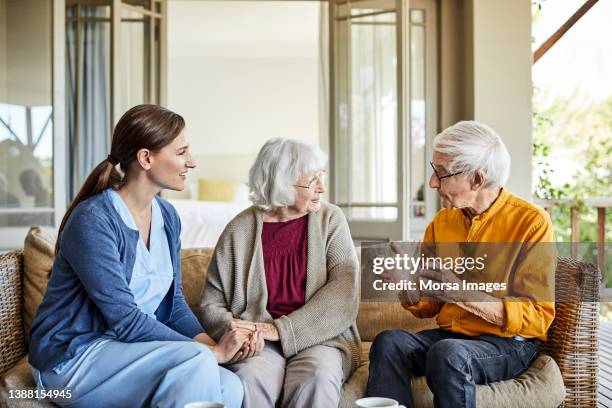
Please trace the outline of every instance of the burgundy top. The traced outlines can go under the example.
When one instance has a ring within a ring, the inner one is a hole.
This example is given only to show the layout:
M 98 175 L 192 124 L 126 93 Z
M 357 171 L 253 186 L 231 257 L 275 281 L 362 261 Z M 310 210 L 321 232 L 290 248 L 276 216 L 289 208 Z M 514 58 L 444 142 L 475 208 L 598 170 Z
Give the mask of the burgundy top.
M 289 314 L 303 306 L 305 302 L 305 295 L 307 264 L 307 251 L 308 215 L 296 219 L 284 222 L 263 222 L 262 242 L 266 280 L 268 293 L 267 310 L 274 319 Z

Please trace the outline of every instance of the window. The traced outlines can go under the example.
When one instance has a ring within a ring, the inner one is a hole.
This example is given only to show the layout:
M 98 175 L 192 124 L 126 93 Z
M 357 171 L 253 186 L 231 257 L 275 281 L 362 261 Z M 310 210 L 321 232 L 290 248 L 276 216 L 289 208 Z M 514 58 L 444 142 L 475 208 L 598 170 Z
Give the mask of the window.
M 0 0 L 0 228 L 2 232 L 0 248 L 22 244 L 23 235 L 18 237 L 9 233 L 13 228 L 21 232 L 31 225 L 54 226 L 56 222 L 54 175 L 54 119 L 52 77 L 53 48 L 51 40 L 53 13 L 52 1 L 28 0 L 18 1 Z

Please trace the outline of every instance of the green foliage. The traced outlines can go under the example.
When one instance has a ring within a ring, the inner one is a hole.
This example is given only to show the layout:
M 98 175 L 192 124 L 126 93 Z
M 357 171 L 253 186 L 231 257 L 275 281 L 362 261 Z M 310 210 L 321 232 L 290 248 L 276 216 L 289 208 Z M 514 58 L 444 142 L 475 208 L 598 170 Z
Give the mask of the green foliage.
M 542 142 L 534 141 L 533 144 L 533 157 L 534 173 L 536 174 L 536 178 L 534 194 L 538 199 L 556 200 L 564 198 L 568 193 L 570 187 L 569 183 L 565 183 L 562 188 L 558 188 L 553 185 L 551 178 L 554 174 L 550 161 L 550 149 L 548 145 Z
M 572 104 L 571 100 L 556 100 L 546 108 L 542 108 L 538 92 L 534 92 L 533 139 L 533 160 L 536 179 L 534 183 L 534 196 L 544 199 L 570 199 L 576 201 L 580 206 L 581 221 L 580 226 L 580 242 L 593 242 L 597 241 L 596 230 L 596 210 L 584 205 L 584 199 L 590 197 L 612 197 L 612 96 L 602 103 L 582 104 Z M 570 233 L 570 211 L 568 206 L 561 206 L 552 214 L 556 232 L 561 241 L 569 241 Z M 572 161 L 578 165 L 572 180 L 561 185 L 553 182 L 563 159 L 567 160 L 568 150 Z M 612 209 L 606 212 L 607 240 L 612 239 Z
M 545 199 L 569 199 L 579 204 L 579 242 L 588 244 L 579 244 L 579 259 L 597 264 L 597 211 L 585 204 L 584 199 L 591 197 L 612 197 L 612 96 L 602 102 L 582 103 L 576 94 L 565 100 L 556 100 L 544 106 L 540 89 L 534 88 L 533 101 L 533 139 L 534 193 L 535 197 Z M 560 204 L 554 208 L 552 218 L 557 241 L 571 242 L 571 210 L 569 205 Z M 606 245 L 605 256 L 606 274 L 605 279 L 606 287 L 612 287 L 612 207 L 606 210 Z M 546 0 L 532 0 L 532 21 L 535 25 L 541 20 Z M 559 183 L 559 176 L 567 162 L 575 166 L 575 170 L 569 182 Z M 612 303 L 606 304 L 607 309 L 607 319 L 612 320 Z M 563 246 L 567 251 L 570 246 Z

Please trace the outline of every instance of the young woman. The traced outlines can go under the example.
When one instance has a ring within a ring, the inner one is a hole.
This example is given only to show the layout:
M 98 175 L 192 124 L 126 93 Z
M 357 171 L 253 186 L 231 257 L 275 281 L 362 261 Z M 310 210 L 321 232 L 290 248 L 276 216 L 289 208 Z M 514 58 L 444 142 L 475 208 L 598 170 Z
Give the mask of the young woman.
M 32 326 L 29 359 L 39 388 L 71 390 L 72 398 L 57 402 L 63 406 L 88 407 L 182 407 L 191 401 L 214 401 L 224 403 L 228 408 L 242 406 L 243 389 L 238 376 L 217 364 L 230 362 L 251 353 L 262 340 L 259 333 L 234 326 L 217 343 L 208 336 L 187 305 L 181 289 L 180 256 L 180 221 L 174 207 L 156 195 L 163 189 L 183 190 L 188 169 L 195 167 L 183 132 L 185 120 L 179 115 L 159 106 L 139 105 L 126 112 L 114 130 L 110 155 L 94 169 L 64 216 L 60 227 L 53 269 L 45 295 Z M 115 168 L 120 165 L 123 176 Z

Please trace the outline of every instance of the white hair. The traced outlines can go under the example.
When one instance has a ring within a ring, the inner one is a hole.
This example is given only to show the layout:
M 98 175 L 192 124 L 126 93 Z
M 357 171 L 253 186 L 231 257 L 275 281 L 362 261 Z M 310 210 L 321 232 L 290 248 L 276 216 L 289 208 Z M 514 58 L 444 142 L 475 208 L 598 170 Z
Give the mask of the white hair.
M 295 191 L 293 186 L 301 176 L 308 175 L 325 170 L 328 158 L 326 154 L 317 147 L 294 140 L 279 138 L 274 138 L 267 141 L 259 152 L 256 159 L 249 172 L 249 198 L 254 205 L 264 210 L 269 210 L 291 206 L 295 199 Z
M 440 153 L 450 155 L 448 171 L 452 173 L 464 172 L 471 176 L 477 171 L 481 172 L 486 179 L 484 187 L 503 187 L 508 179 L 510 171 L 510 156 L 507 149 L 499 135 L 490 126 L 474 121 L 461 121 L 449 127 L 435 137 L 434 142 L 434 150 Z

